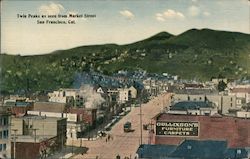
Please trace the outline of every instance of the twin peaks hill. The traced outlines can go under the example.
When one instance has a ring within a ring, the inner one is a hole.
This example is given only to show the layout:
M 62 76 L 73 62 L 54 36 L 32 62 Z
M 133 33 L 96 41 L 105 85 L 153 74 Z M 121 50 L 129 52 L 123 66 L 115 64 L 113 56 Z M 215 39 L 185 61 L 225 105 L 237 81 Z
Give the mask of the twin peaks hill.
M 32 91 L 53 89 L 61 87 L 71 87 L 74 80 L 75 73 L 92 70 L 106 74 L 111 74 L 120 70 L 129 70 L 131 71 L 141 69 L 154 73 L 161 73 L 166 72 L 174 75 L 178 75 L 182 78 L 189 79 L 208 80 L 212 77 L 216 77 L 220 75 L 230 78 L 236 79 L 243 78 L 250 78 L 250 35 L 236 32 L 219 31 L 207 29 L 192 29 L 178 35 L 173 35 L 166 32 L 161 32 L 144 40 L 125 45 L 108 44 L 100 45 L 82 46 L 66 50 L 59 50 L 49 54 L 32 56 L 16 56 L 4 54 L 0 54 L 1 70 L 2 68 L 0 88 L 2 92 L 14 92 L 27 89 L 28 88 Z

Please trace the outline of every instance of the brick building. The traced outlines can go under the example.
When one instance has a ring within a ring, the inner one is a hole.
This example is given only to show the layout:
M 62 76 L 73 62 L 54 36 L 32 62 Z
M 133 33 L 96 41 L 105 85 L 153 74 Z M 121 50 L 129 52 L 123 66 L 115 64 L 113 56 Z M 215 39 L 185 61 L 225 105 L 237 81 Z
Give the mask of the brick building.
M 18 136 L 15 143 L 12 140 L 11 147 L 11 152 L 12 158 L 19 159 L 32 159 L 45 158 L 52 155 L 61 145 L 58 145 L 56 136 L 36 136 L 36 140 L 34 136 L 26 136 L 22 135 L 24 136 Z M 15 148 L 15 156 L 14 153 L 14 146 Z
M 151 131 L 150 137 L 149 139 L 151 144 L 179 145 L 181 143 L 186 139 L 199 140 L 220 140 L 227 141 L 230 148 L 239 147 L 250 147 L 250 119 L 243 119 L 232 117 L 215 115 L 213 116 L 202 116 L 178 115 L 162 113 L 163 114 L 159 114 L 153 118 L 154 130 L 155 131 Z
M 77 117 L 78 121 L 82 121 L 83 123 L 87 123 L 92 126 L 93 124 L 94 126 L 97 118 L 97 109 L 93 108 L 69 108 L 68 110 L 67 108 L 67 113 L 77 114 Z

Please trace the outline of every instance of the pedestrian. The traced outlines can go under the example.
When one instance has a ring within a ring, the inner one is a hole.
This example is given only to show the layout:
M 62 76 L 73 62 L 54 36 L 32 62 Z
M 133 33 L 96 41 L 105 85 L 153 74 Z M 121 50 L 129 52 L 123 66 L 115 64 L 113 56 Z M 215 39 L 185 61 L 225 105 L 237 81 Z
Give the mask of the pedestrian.
M 118 154 L 116 157 L 116 159 L 121 159 L 120 155 Z
M 108 140 L 106 137 L 106 144 Z

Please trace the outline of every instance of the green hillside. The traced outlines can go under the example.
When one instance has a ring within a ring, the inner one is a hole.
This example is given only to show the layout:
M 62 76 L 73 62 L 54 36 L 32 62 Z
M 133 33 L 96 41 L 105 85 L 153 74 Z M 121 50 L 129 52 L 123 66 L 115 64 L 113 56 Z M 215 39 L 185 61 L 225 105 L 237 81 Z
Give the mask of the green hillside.
M 234 32 L 217 31 L 206 29 L 199 30 L 195 29 L 191 29 L 177 36 L 164 32 L 159 33 L 149 38 L 135 43 L 124 45 L 109 44 L 101 45 L 83 46 L 66 50 L 59 50 L 49 54 L 34 56 L 17 56 L 2 54 L 0 55 L 1 73 L 0 90 L 4 93 L 11 93 L 28 89 L 33 92 L 39 90 L 50 90 L 62 87 L 68 87 L 72 86 L 75 73 L 85 71 L 93 70 L 107 74 L 111 74 L 121 69 L 132 70 L 143 69 L 149 72 L 160 73 L 166 72 L 171 74 L 178 75 L 182 78 L 192 79 L 207 80 L 214 76 L 222 75 L 229 78 L 238 79 L 244 77 L 249 78 L 250 72 L 250 35 Z

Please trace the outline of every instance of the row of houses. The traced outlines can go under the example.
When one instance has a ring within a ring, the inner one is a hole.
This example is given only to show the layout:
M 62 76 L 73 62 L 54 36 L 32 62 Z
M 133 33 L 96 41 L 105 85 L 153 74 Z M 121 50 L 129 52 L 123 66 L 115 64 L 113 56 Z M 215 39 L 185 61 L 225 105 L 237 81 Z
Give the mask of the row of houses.
M 99 86 L 97 87 L 87 87 L 88 90 L 84 89 L 84 87 L 80 87 L 80 89 L 60 89 L 51 93 L 48 93 L 49 100 L 50 102 L 65 103 L 70 103 L 72 98 L 75 102 L 76 100 L 75 105 L 79 107 L 86 107 L 84 104 L 89 96 L 86 96 L 89 92 L 96 93 L 99 95 L 100 95 L 105 98 L 105 97 L 109 97 L 107 98 L 112 101 L 113 100 L 118 102 L 119 103 L 124 103 L 132 99 L 138 98 L 137 97 L 137 89 L 133 86 L 128 87 L 130 88 L 124 87 L 126 88 L 108 88 Z M 115 95 L 115 99 L 111 97 Z M 86 92 L 87 90 L 87 94 Z

